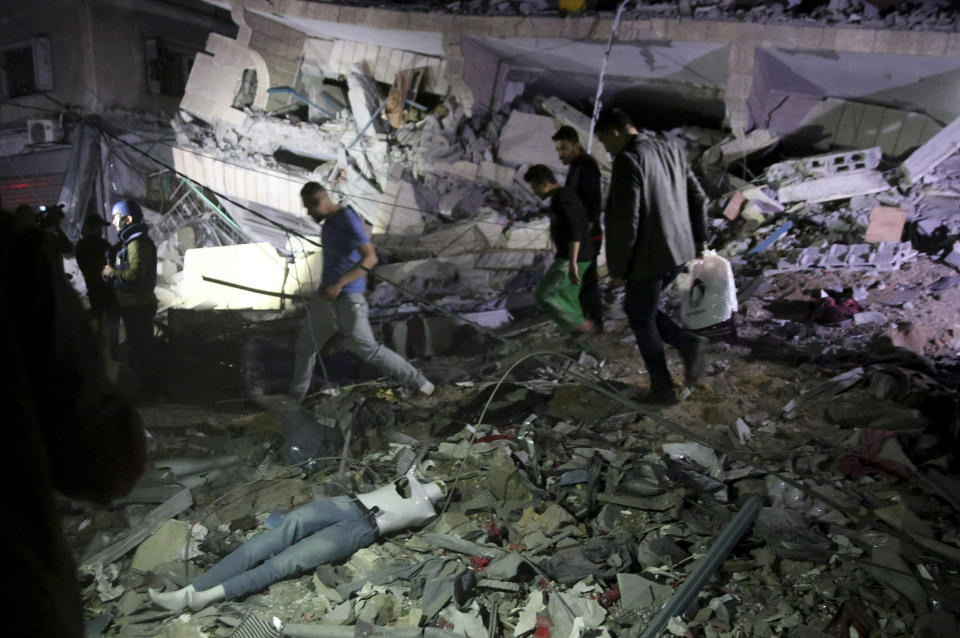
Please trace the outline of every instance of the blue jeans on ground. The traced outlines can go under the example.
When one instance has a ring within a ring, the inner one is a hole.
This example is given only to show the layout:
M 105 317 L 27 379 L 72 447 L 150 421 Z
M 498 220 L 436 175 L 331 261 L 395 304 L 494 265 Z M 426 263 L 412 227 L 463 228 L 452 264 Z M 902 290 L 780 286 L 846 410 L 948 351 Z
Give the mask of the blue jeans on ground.
M 288 394 L 296 400 L 301 400 L 306 394 L 311 381 L 317 353 L 328 339 L 338 332 L 342 333 L 346 339 L 346 347 L 401 384 L 412 389 L 418 389 L 427 382 L 427 378 L 400 355 L 376 341 L 368 317 L 368 305 L 363 294 L 342 294 L 335 301 L 326 299 L 316 293 L 311 299 L 308 313 L 303 323 L 296 342 L 294 370 Z
M 365 511 L 345 495 L 331 498 L 324 498 L 298 508 L 286 515 L 280 526 L 251 538 L 193 582 L 196 591 L 201 591 L 223 584 L 227 600 L 263 590 L 271 584 L 302 571 L 351 556 L 356 551 L 373 543 L 378 536 L 378 528 Z

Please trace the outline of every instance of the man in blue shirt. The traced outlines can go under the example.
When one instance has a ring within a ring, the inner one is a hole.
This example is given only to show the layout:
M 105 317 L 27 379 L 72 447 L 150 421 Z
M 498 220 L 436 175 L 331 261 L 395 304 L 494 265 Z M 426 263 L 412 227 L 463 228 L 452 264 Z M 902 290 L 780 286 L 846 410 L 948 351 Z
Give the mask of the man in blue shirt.
M 333 201 L 324 187 L 315 182 L 309 182 L 301 189 L 301 198 L 309 216 L 322 225 L 321 233 L 323 268 L 320 287 L 311 299 L 306 317 L 296 342 L 294 372 L 288 394 L 296 401 L 301 401 L 309 388 L 316 355 L 328 339 L 338 332 L 343 333 L 348 348 L 405 386 L 427 395 L 433 392 L 434 386 L 425 376 L 402 357 L 375 340 L 368 318 L 368 305 L 364 296 L 366 273 L 376 265 L 378 258 L 363 222 L 351 206 L 341 207 Z

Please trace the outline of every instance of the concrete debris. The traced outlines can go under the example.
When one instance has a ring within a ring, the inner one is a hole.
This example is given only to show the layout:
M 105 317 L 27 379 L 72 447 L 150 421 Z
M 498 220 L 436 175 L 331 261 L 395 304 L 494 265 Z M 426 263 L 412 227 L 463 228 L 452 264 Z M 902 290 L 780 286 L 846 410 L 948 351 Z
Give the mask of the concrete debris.
M 801 201 L 813 203 L 848 199 L 854 196 L 881 192 L 889 189 L 890 185 L 881 172 L 868 172 L 846 173 L 833 175 L 795 183 L 781 187 L 778 191 L 778 198 L 783 204 Z
M 378 71 L 359 68 L 346 75 L 347 92 L 325 83 L 315 59 L 300 88 L 315 106 L 271 114 L 249 107 L 205 127 L 199 118 L 177 123 L 176 163 L 198 188 L 183 182 L 156 217 L 165 366 L 198 373 L 218 416 L 174 417 L 171 405 L 145 412 L 154 465 L 128 500 L 63 516 L 73 547 L 82 547 L 83 596 L 92 616 L 110 616 L 118 635 L 225 635 L 249 611 L 267 612 L 295 636 L 636 636 L 643 629 L 702 636 L 865 635 L 879 617 L 889 635 L 907 635 L 916 627 L 956 629 L 960 609 L 949 603 L 956 581 L 960 489 L 956 474 L 960 285 L 960 162 L 954 121 L 903 161 L 898 187 L 889 183 L 880 147 L 823 154 L 761 166 L 781 140 L 764 128 L 740 137 L 689 127 L 666 131 L 712 179 L 711 246 L 731 263 L 740 309 L 720 324 L 702 326 L 708 371 L 677 405 L 655 409 L 634 399 L 649 383 L 623 311 L 623 294 L 601 277 L 608 313 L 604 331 L 576 344 L 561 340 L 533 309 L 533 293 L 549 264 L 549 220 L 520 175 L 529 164 L 544 163 L 564 177 L 551 137 L 560 125 L 571 125 L 586 142 L 590 117 L 556 97 L 515 95 L 513 110 L 474 115 L 455 97 L 418 99 L 418 78 L 397 73 L 384 124 Z M 412 466 L 447 487 L 440 514 L 421 530 L 389 536 L 339 562 L 291 577 L 250 598 L 197 611 L 188 624 L 144 607 L 148 588 L 182 586 L 313 498 L 361 493 Z M 262 399 L 285 390 L 291 368 L 298 299 L 315 292 L 323 251 L 299 201 L 299 186 L 317 179 L 368 222 L 381 260 L 370 279 L 370 314 L 378 339 L 415 362 L 437 386 L 429 398 L 392 388 L 335 337 L 321 346 L 313 394 L 300 407 Z M 807 15 L 811 21 L 871 24 L 876 1 L 813 3 L 716 2 L 636 4 L 635 15 L 674 15 L 681 4 L 695 18 Z M 552 11 L 544 1 L 463 2 L 444 3 L 451 13 Z M 902 26 L 914 18 L 892 5 L 881 10 Z M 679 382 L 682 359 L 668 349 L 668 367 Z M 611 158 L 594 142 L 592 152 L 607 175 Z M 224 192 L 239 203 L 219 201 L 207 188 Z M 178 387 L 186 401 L 200 391 Z
M 720 143 L 704 151 L 701 157 L 701 162 L 706 165 L 715 164 L 726 167 L 751 155 L 774 147 L 779 141 L 779 137 L 774 133 L 765 129 L 755 129 L 742 138 L 734 138 Z
M 539 163 L 545 164 L 558 173 L 565 174 L 566 170 L 558 158 L 551 139 L 558 127 L 552 118 L 518 111 L 512 111 L 500 135 L 497 156 L 501 162 L 516 166 L 527 166 Z
M 912 153 L 901 165 L 902 179 L 906 185 L 912 184 L 928 175 L 945 160 L 956 152 L 960 147 L 960 118 L 957 118 Z
M 832 153 L 814 156 L 798 160 L 793 160 L 774 164 L 768 167 L 765 173 L 765 177 L 769 182 L 784 183 L 804 179 L 831 177 L 841 175 L 871 171 L 877 168 L 882 156 L 882 151 L 878 146 L 867 149 L 841 153 Z

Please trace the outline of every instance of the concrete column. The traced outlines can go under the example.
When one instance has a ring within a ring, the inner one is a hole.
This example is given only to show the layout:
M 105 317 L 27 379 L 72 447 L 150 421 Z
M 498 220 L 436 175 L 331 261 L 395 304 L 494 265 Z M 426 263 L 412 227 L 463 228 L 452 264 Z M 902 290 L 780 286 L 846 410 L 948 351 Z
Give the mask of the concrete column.
M 748 105 L 748 100 L 754 79 L 754 62 L 756 47 L 752 44 L 741 43 L 734 41 L 731 45 L 729 63 L 729 74 L 725 91 L 725 124 L 738 138 L 751 128 L 753 124 Z

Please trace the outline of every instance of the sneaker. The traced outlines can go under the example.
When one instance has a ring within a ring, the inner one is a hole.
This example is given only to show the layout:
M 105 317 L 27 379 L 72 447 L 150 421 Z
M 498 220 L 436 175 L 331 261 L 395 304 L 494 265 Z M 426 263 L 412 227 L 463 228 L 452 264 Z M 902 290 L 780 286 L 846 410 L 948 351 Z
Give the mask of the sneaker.
M 704 351 L 707 340 L 701 337 L 697 336 L 695 340 L 689 343 L 681 349 L 681 354 L 685 370 L 685 384 L 688 386 L 693 386 L 702 378 L 705 372 L 705 355 Z

